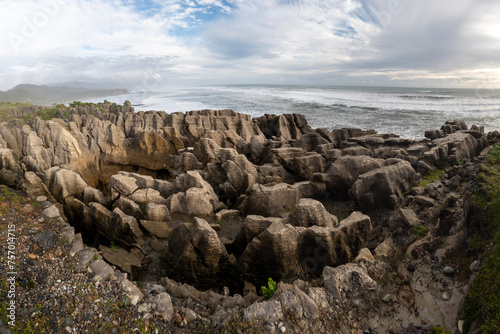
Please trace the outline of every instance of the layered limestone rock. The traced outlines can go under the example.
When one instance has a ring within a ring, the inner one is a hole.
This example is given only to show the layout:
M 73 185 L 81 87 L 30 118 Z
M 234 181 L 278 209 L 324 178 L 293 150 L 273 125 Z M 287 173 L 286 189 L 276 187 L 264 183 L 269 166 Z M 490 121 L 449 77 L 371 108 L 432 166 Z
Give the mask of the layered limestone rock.
M 435 168 L 469 161 L 479 154 L 483 148 L 499 139 L 496 133 L 487 134 L 478 126 L 468 127 L 461 121 L 449 121 L 442 129 L 428 132 L 425 139 L 404 139 L 392 134 L 381 135 L 372 130 L 351 129 L 311 129 L 302 115 L 267 115 L 255 118 L 229 110 L 206 110 L 168 114 L 162 111 L 134 112 L 129 102 L 122 107 L 108 104 L 67 109 L 49 122 L 36 117 L 27 124 L 20 121 L 0 124 L 0 182 L 13 186 L 19 185 L 31 194 L 61 203 L 67 218 L 81 232 L 85 242 L 97 245 L 113 242 L 129 253 L 138 252 L 146 256 L 139 261 L 154 261 L 145 254 L 149 251 L 164 254 L 170 275 L 204 288 L 216 284 L 220 278 L 236 277 L 258 284 L 265 284 L 268 278 L 285 279 L 303 275 L 319 277 L 326 266 L 337 266 L 353 260 L 362 247 L 373 249 L 382 241 L 370 236 L 372 228 L 370 217 L 354 210 L 355 205 L 365 213 L 382 208 L 394 209 L 407 202 L 420 206 L 415 215 L 430 209 L 445 193 L 440 184 L 430 184 L 424 189 L 412 189 L 420 175 Z M 352 203 L 347 218 L 341 221 L 327 211 L 321 201 L 339 199 Z M 222 214 L 225 209 L 239 210 L 240 220 Z M 404 210 L 405 227 L 419 221 Z M 112 254 L 107 254 L 107 260 L 131 269 Z M 288 294 L 281 305 L 287 305 L 299 295 Z M 451 190 L 461 182 L 458 178 L 449 180 Z M 219 217 L 219 225 L 208 223 Z

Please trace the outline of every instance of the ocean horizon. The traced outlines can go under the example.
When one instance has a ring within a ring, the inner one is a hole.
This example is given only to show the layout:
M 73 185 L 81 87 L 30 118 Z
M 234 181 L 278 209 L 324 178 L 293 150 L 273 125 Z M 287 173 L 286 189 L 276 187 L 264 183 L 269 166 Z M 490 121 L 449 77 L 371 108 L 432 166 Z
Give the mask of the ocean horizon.
M 500 130 L 500 89 L 427 88 L 322 86 L 290 85 L 220 85 L 216 86 L 188 87 L 156 92 L 143 92 L 139 91 L 124 95 L 87 99 L 86 102 L 101 102 L 105 100 L 121 104 L 128 99 L 137 111 L 161 110 L 169 113 L 208 109 L 229 109 L 256 117 L 266 114 L 276 114 L 295 113 L 304 114 L 311 128 L 323 128 L 332 129 L 355 127 L 365 129 L 373 129 L 381 133 L 394 133 L 405 138 L 422 138 L 426 130 L 440 128 L 447 120 L 458 119 L 464 120 L 469 127 L 474 124 L 485 127 L 485 131 Z

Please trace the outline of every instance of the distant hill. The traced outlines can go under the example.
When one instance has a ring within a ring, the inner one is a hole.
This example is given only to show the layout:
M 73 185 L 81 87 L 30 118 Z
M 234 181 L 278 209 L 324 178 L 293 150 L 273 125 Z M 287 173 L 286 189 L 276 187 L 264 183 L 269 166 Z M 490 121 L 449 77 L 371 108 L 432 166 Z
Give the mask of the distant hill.
M 93 89 L 78 87 L 61 86 L 53 87 L 42 85 L 22 84 L 6 91 L 0 91 L 0 102 L 29 102 L 40 105 L 49 105 L 55 103 L 62 103 L 75 100 L 79 100 L 98 97 L 102 97 L 116 95 L 128 94 L 130 92 L 125 89 Z

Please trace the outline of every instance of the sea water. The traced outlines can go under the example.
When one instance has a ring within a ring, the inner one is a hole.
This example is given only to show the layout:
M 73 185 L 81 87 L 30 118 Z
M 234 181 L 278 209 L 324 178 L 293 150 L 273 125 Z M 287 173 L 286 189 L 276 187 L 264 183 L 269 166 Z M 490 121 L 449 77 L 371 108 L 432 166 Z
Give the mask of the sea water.
M 161 110 L 168 112 L 181 112 L 205 109 L 229 109 L 256 117 L 267 114 L 299 113 L 305 115 L 311 128 L 326 128 L 330 130 L 341 128 L 356 127 L 364 129 L 374 129 L 380 133 L 395 133 L 405 138 L 422 138 L 426 130 L 440 128 L 447 120 L 462 119 L 470 126 L 474 124 L 485 126 L 485 131 L 500 130 L 500 90 L 482 89 L 444 89 L 365 87 L 259 85 L 225 85 L 171 89 L 160 92 L 134 92 L 130 94 L 97 99 L 86 100 L 92 102 L 101 102 L 105 99 L 121 104 L 126 100 L 130 100 L 136 111 Z

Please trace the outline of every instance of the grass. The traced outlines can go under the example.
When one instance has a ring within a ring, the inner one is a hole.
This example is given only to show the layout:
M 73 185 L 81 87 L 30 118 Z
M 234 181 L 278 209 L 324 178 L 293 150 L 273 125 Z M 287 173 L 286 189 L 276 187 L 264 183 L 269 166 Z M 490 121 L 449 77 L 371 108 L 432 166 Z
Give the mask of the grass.
M 429 183 L 439 180 L 441 176 L 445 173 L 445 170 L 440 168 L 435 168 L 422 176 L 419 185 L 421 187 L 426 188 Z
M 473 322 L 477 321 L 480 325 L 478 333 L 500 333 L 500 212 L 500 144 L 496 144 L 486 156 L 482 171 L 477 178 L 481 185 L 481 189 L 471 196 L 475 209 L 473 218 L 474 226 L 470 226 L 475 229 L 471 244 L 471 251 L 485 254 L 483 264 L 476 278 L 471 286 L 465 302 L 464 333 L 468 332 Z

